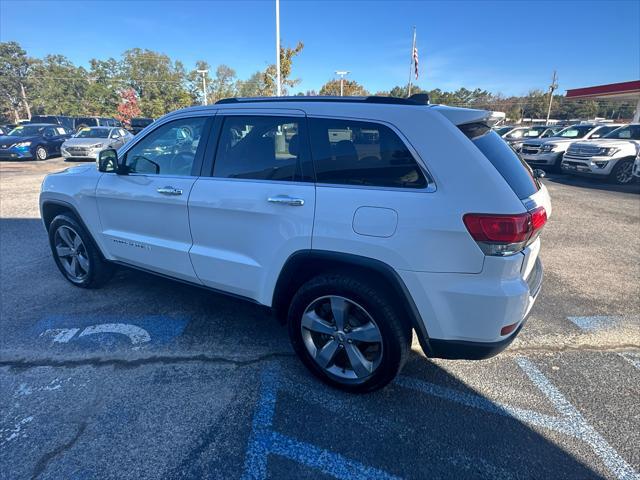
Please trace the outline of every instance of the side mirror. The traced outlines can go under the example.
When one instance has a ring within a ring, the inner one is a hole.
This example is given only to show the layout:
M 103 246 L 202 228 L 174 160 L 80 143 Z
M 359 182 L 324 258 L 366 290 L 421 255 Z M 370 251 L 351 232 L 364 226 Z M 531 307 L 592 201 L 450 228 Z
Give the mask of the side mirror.
M 98 165 L 98 171 L 106 173 L 119 173 L 120 167 L 118 163 L 118 158 L 117 153 L 115 149 L 106 149 L 99 152 L 97 161 Z
M 540 179 L 546 177 L 546 173 L 544 170 L 540 169 L 534 169 L 533 172 L 534 178 Z

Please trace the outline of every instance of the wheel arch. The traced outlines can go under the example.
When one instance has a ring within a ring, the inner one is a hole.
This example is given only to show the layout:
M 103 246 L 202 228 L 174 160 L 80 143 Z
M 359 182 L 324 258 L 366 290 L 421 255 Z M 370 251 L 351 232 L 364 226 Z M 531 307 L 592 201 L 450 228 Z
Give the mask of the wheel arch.
M 75 221 L 79 223 L 89 236 L 91 241 L 101 255 L 103 259 L 106 258 L 100 246 L 96 241 L 91 231 L 83 220 L 75 207 L 70 203 L 57 199 L 55 200 L 44 200 L 41 205 L 41 217 L 46 230 L 48 232 L 52 221 L 59 215 L 67 213 L 72 215 Z
M 431 349 L 427 330 L 419 312 L 405 284 L 395 270 L 387 264 L 379 260 L 347 253 L 316 250 L 304 250 L 293 253 L 286 261 L 280 273 L 275 286 L 272 301 L 272 307 L 278 322 L 285 323 L 290 302 L 297 290 L 307 281 L 313 277 L 321 274 L 338 271 L 359 276 L 369 281 L 373 281 L 384 287 L 388 288 L 397 304 L 403 320 L 407 321 L 409 326 L 416 331 L 421 346 L 426 355 L 430 356 Z

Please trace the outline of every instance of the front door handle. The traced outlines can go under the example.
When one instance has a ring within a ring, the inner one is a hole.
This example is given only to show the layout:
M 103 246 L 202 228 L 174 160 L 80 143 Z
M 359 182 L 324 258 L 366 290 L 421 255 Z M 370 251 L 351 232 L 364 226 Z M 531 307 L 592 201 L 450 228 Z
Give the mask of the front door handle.
M 304 206 L 304 199 L 291 197 L 287 195 L 278 195 L 276 196 L 268 198 L 268 202 L 273 203 L 292 206 Z
M 157 188 L 157 192 L 161 194 L 168 195 L 176 195 L 174 196 L 182 195 L 183 191 L 180 189 L 170 186 L 167 186 L 163 187 Z

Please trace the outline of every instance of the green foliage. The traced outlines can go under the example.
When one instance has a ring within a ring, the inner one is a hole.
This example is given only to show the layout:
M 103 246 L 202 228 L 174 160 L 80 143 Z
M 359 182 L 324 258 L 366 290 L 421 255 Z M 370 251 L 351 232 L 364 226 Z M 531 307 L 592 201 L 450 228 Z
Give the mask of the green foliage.
M 29 58 L 26 53 L 17 42 L 0 42 L 0 115 L 6 118 L 16 122 L 20 119 L 30 117 L 30 106 L 26 99 L 25 90 L 29 90 L 28 76 L 30 73 L 34 60 Z
M 370 94 L 364 87 L 354 80 L 343 79 L 343 96 L 365 96 Z M 319 95 L 324 96 L 340 96 L 340 79 L 332 79 L 323 85 L 320 90 Z
M 300 83 L 301 79 L 290 79 L 292 71 L 292 65 L 294 57 L 301 53 L 304 47 L 303 43 L 299 41 L 294 48 L 280 47 L 280 59 L 281 85 L 282 95 L 286 95 L 288 90 L 287 87 L 293 87 Z M 272 64 L 267 67 L 263 74 L 262 83 L 263 86 L 259 92 L 259 96 L 275 96 L 277 93 L 276 83 L 277 85 L 277 74 L 276 65 Z

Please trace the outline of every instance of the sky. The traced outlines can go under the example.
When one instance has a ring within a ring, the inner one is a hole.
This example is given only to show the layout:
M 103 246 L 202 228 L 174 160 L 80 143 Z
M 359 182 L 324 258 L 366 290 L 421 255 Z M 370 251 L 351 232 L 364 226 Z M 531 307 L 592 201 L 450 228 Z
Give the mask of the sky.
M 554 69 L 558 71 L 559 91 L 587 86 L 640 79 L 640 0 L 524 1 L 326 1 L 280 0 L 281 43 L 293 47 L 299 40 L 304 42 L 304 50 L 294 61 L 292 77 L 302 80 L 290 93 L 320 88 L 323 83 L 335 77 L 335 70 L 349 70 L 348 78 L 361 82 L 371 93 L 406 84 L 409 78 L 412 28 L 416 26 L 420 76 L 416 83 L 427 89 L 481 88 L 506 95 L 522 95 L 535 88 L 547 89 Z M 50 53 L 63 54 L 78 65 L 86 66 L 91 58 L 119 58 L 123 51 L 135 47 L 155 50 L 181 61 L 190 70 L 200 58 L 213 66 L 228 64 L 243 79 L 275 62 L 275 1 L 181 1 L 177 0 L 145 1 L 30 1 L 0 0 L 0 41 L 18 41 L 31 56 L 40 57 Z

